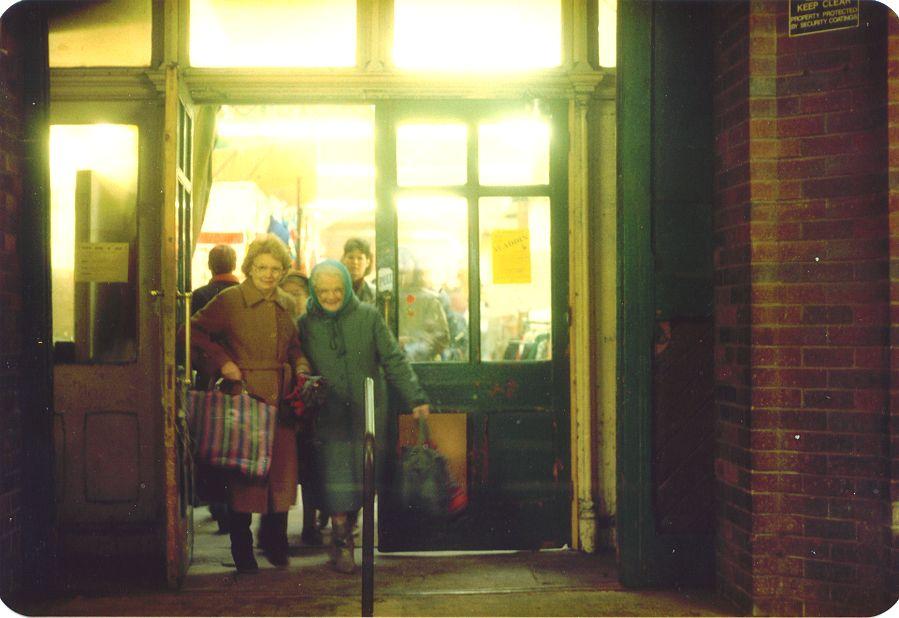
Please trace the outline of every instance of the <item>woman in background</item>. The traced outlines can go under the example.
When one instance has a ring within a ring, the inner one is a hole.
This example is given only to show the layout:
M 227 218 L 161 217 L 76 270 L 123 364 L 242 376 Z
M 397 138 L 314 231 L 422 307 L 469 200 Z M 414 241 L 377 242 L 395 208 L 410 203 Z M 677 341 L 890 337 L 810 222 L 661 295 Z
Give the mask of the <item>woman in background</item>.
M 351 278 L 353 291 L 360 301 L 367 303 L 374 304 L 375 300 L 374 288 L 364 278 L 371 273 L 373 259 L 370 244 L 362 238 L 355 237 L 347 240 L 344 246 L 341 262 L 347 269 Z

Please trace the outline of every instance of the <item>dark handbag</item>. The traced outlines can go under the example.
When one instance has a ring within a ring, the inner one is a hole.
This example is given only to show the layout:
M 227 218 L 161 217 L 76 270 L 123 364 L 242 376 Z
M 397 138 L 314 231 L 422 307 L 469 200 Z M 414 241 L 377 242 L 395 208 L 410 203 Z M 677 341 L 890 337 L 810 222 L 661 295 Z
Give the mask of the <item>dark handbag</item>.
M 187 402 L 188 425 L 194 444 L 194 457 L 197 462 L 218 468 L 233 471 L 249 478 L 261 479 L 266 477 L 270 467 L 278 408 L 261 401 L 248 393 L 243 381 L 241 393 L 234 395 L 224 392 L 218 388 L 208 391 L 189 391 Z
M 450 502 L 455 490 L 445 457 L 429 444 L 429 429 L 426 418 L 422 417 L 419 421 L 418 441 L 416 445 L 403 447 L 400 459 L 400 467 L 396 492 L 401 507 L 408 512 L 419 514 L 428 518 L 441 518 L 450 514 Z

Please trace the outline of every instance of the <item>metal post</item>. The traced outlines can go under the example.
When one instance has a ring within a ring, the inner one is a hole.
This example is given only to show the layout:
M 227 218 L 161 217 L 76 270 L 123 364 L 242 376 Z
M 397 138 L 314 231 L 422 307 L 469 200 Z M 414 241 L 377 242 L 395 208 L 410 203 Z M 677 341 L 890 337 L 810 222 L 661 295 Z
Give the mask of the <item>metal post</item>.
M 374 580 L 374 524 L 375 466 L 374 456 L 375 446 L 375 419 L 374 396 L 374 383 L 372 378 L 368 377 L 365 381 L 365 431 L 363 447 L 364 468 L 363 473 L 363 518 L 362 541 L 362 616 L 369 617 L 374 615 L 373 606 Z

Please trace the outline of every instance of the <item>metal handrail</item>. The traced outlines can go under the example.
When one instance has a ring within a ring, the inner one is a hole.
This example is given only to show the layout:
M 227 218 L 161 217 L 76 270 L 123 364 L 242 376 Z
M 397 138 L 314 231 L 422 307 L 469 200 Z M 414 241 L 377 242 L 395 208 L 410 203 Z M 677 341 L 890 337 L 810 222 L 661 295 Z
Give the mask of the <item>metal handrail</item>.
M 362 537 L 362 616 L 369 617 L 374 615 L 374 523 L 375 469 L 375 426 L 374 383 L 372 378 L 366 377 L 364 385 L 365 421 L 365 432 L 363 444 L 363 514 Z

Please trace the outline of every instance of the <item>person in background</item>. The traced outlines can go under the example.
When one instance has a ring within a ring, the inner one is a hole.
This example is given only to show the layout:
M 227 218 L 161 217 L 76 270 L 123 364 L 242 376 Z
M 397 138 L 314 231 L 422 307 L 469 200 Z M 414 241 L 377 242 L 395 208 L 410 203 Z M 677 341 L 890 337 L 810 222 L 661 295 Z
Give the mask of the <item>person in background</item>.
M 467 313 L 468 305 L 467 272 L 466 268 L 459 268 L 457 280 L 443 287 L 438 293 L 438 297 L 443 308 L 447 319 L 450 339 L 448 347 L 443 350 L 440 357 L 445 361 L 468 361 L 468 326 Z
M 293 298 L 277 286 L 290 265 L 289 249 L 274 235 L 262 235 L 250 244 L 241 268 L 247 278 L 240 284 L 222 291 L 190 320 L 193 345 L 203 350 L 214 363 L 222 377 L 234 384 L 234 393 L 246 388 L 250 395 L 279 408 L 294 386 L 296 373 L 308 373 L 309 364 L 301 348 L 294 318 L 296 311 Z M 297 472 L 296 427 L 292 419 L 280 417 L 276 424 L 270 469 L 266 479 L 254 480 L 234 474 L 227 478 L 231 550 L 238 573 L 256 573 L 258 568 L 253 551 L 253 539 L 250 527 L 252 513 L 261 513 L 260 536 L 264 536 L 263 549 L 268 560 L 276 567 L 288 566 L 287 522 L 288 510 L 297 502 Z
M 303 315 L 306 311 L 309 294 L 309 287 L 308 278 L 298 270 L 290 269 L 279 284 L 281 289 L 289 294 L 294 298 L 296 306 L 297 317 Z
M 238 277 L 233 272 L 236 268 L 236 252 L 230 245 L 218 244 L 211 249 L 208 256 L 208 266 L 212 276 L 208 283 L 194 290 L 191 296 L 191 313 L 194 314 L 200 310 L 221 291 L 239 283 Z
M 218 244 L 211 249 L 208 256 L 208 266 L 212 276 L 208 283 L 194 290 L 191 296 L 191 315 L 195 314 L 208 304 L 219 292 L 240 282 L 234 272 L 236 268 L 236 252 L 230 245 Z M 218 526 L 217 534 L 228 534 L 229 517 L 226 502 L 222 501 L 221 491 L 214 489 L 222 485 L 216 471 L 197 464 L 197 491 L 201 499 L 209 501 L 209 513 Z M 208 358 L 203 354 L 198 354 L 193 362 L 197 370 L 195 382 L 196 388 L 203 390 L 209 389 L 214 378 L 218 377 Z
M 398 257 L 398 292 L 399 300 L 397 310 L 398 314 L 399 342 L 402 349 L 411 361 L 439 361 L 450 344 L 450 332 L 446 314 L 437 293 L 427 287 L 426 274 L 420 267 L 416 259 L 409 250 L 401 248 Z
M 363 278 L 371 274 L 373 259 L 370 244 L 363 239 L 355 237 L 349 239 L 345 242 L 341 261 L 347 269 L 351 277 L 353 290 L 360 301 L 374 305 L 375 299 L 374 287 Z
M 354 294 L 363 302 L 375 305 L 375 292 L 371 284 L 364 278 L 370 274 L 373 260 L 370 245 L 366 240 L 358 237 L 352 237 L 345 242 L 341 261 L 347 269 L 351 277 Z M 356 525 L 358 518 L 358 511 L 349 514 L 353 530 L 356 530 Z M 322 522 L 322 528 L 327 522 Z
M 298 477 L 301 488 L 302 513 L 303 517 L 301 537 L 303 544 L 310 546 L 320 546 L 323 542 L 321 530 L 316 519 L 316 512 L 312 479 L 312 427 L 301 427 L 297 433 Z M 280 283 L 281 289 L 293 296 L 296 303 L 297 313 L 297 319 L 306 313 L 309 290 L 308 277 L 296 270 L 289 270 Z
M 345 265 L 333 260 L 326 260 L 312 269 L 309 309 L 299 320 L 300 335 L 315 373 L 324 377 L 328 382 L 327 400 L 316 419 L 314 463 L 320 508 L 331 516 L 332 528 L 331 566 L 340 573 L 352 573 L 355 569 L 352 531 L 349 516 L 361 508 L 362 494 L 364 415 L 364 381 L 368 376 L 374 380 L 374 390 L 376 435 L 386 436 L 388 423 L 387 386 L 391 385 L 415 418 L 428 416 L 430 412 L 428 399 L 413 370 L 381 316 L 373 305 L 361 302 L 352 291 L 352 281 Z M 375 470 L 382 475 L 386 445 L 377 443 Z

